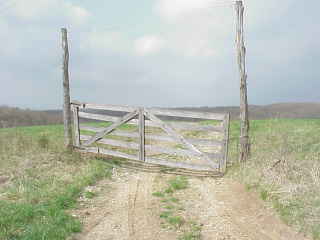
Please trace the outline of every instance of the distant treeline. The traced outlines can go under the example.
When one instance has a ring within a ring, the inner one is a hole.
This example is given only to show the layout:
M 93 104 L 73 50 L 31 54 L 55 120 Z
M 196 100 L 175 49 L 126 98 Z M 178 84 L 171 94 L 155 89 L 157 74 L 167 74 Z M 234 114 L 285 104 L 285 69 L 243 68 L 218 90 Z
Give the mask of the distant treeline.
M 263 105 L 249 105 L 249 118 L 253 120 L 263 119 L 280 118 L 289 118 L 293 119 L 308 118 L 320 118 L 320 103 L 275 103 L 277 104 Z M 194 107 L 177 108 L 179 109 L 197 111 L 211 112 L 220 113 L 231 113 L 231 119 L 239 119 L 240 110 L 238 106 L 228 106 L 226 107 L 201 107 L 193 108 Z
M 0 106 L 0 128 L 5 128 L 21 126 L 44 125 L 54 124 L 58 124 L 62 123 L 62 112 L 58 110 L 40 111 L 36 111 L 28 109 L 23 109 L 12 107 L 4 106 Z
M 5 106 L 0 106 L 0 128 L 4 128 L 20 126 L 45 125 L 54 124 L 62 124 L 62 110 L 56 110 L 36 111 L 28 109 L 23 109 Z M 276 103 L 278 104 L 264 105 L 266 106 L 250 105 L 249 108 L 249 115 L 250 119 L 259 119 L 282 118 L 320 118 L 320 103 Z M 185 110 L 224 113 L 230 112 L 232 119 L 239 119 L 239 106 L 231 106 L 229 107 L 194 107 L 176 108 Z M 119 113 L 115 112 L 108 112 L 109 115 L 119 116 Z M 96 110 L 95 113 L 103 113 L 103 111 Z

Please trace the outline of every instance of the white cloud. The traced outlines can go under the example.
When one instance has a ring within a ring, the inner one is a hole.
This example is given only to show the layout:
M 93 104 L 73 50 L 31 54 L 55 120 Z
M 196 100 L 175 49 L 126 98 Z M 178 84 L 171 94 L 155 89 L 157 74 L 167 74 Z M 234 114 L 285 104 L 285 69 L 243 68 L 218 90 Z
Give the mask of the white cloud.
M 0 18 L 0 29 L 1 29 L 0 33 L 0 37 L 4 36 L 8 36 L 7 35 L 9 32 L 9 26 L 7 22 L 6 23 L 5 19 Z
M 135 40 L 134 47 L 136 54 L 141 56 L 153 54 L 158 53 L 165 45 L 165 40 L 158 36 L 154 35 L 148 35 L 144 36 Z
M 169 21 L 173 21 L 178 19 L 182 17 L 185 17 L 191 14 L 191 15 L 200 10 L 200 11 L 208 7 L 212 2 L 212 0 L 158 0 L 158 1 L 155 6 L 154 9 L 160 16 Z
M 93 30 L 93 31 L 83 34 L 83 36 L 81 40 L 80 47 L 82 50 L 86 50 L 93 51 L 97 53 L 110 52 L 114 51 L 119 52 L 126 52 L 130 51 L 129 48 L 126 38 L 124 37 L 122 33 L 118 32 L 103 31 Z
M 15 5 L 13 5 L 7 13 L 11 15 L 20 19 L 30 21 L 35 20 L 39 20 L 43 21 L 55 19 L 64 19 L 64 21 L 68 21 L 73 24 L 77 25 L 82 24 L 87 20 L 90 15 L 90 13 L 84 8 L 75 4 L 68 2 L 64 0 L 18 0 Z
M 202 36 L 197 36 L 186 39 L 182 39 L 178 40 L 180 43 L 179 45 L 178 41 L 175 46 L 178 51 L 180 51 L 180 54 L 190 57 L 202 56 L 203 57 L 213 56 L 215 54 L 214 47 L 209 45 L 211 45 L 208 38 L 203 38 L 203 34 Z
M 47 0 L 27 0 L 29 1 L 22 0 L 18 0 L 15 5 L 11 8 L 11 14 L 15 16 L 24 19 L 32 19 L 40 17 L 47 15 L 49 11 L 47 10 L 55 8 L 55 1 Z
M 169 51 L 179 55 L 190 57 L 206 57 L 216 55 L 218 55 L 228 47 L 231 48 L 230 39 L 233 39 L 234 29 L 234 11 L 231 7 L 231 2 L 227 4 L 222 2 L 224 6 L 216 8 L 211 8 L 216 5 L 216 1 L 210 0 L 157 0 L 154 6 L 154 10 L 167 28 L 165 35 L 165 39 L 167 40 L 166 47 Z
M 67 4 L 66 6 L 67 10 L 67 14 L 73 23 L 81 25 L 79 24 L 81 24 L 85 23 L 88 18 L 91 14 L 84 8 L 76 5 L 71 4 Z
M 19 52 L 21 44 L 20 42 L 19 44 L 20 39 L 18 34 L 16 34 L 15 29 L 12 29 L 8 22 L 7 22 L 5 18 L 0 18 L 0 30 L 1 28 L 0 35 L 0 40 L 1 44 L 0 53 L 1 56 L 17 56 Z

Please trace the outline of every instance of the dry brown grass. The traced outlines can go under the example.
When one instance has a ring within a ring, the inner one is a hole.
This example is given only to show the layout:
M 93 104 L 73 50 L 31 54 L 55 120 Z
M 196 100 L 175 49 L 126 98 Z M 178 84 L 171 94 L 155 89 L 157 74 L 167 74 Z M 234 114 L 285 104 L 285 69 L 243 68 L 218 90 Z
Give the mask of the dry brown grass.
M 253 189 L 259 192 L 261 198 L 276 209 L 284 221 L 289 224 L 295 226 L 299 231 L 307 233 L 315 239 L 320 239 L 320 138 L 318 133 L 320 132 L 320 120 L 278 120 L 260 121 L 253 121 L 251 130 L 252 138 L 252 154 L 248 162 L 242 165 L 237 165 L 230 171 L 230 175 L 239 179 L 246 184 L 248 190 Z

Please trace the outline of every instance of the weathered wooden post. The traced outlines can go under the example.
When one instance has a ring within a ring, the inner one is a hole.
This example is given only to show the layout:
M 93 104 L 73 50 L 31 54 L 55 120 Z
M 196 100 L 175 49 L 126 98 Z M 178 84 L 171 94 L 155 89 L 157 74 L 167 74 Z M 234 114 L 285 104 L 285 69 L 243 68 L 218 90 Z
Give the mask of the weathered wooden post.
M 236 8 L 235 6 L 237 19 L 236 30 L 236 37 L 237 53 L 238 51 L 237 57 L 240 75 L 240 133 L 239 146 L 240 150 L 239 155 L 239 161 L 242 162 L 246 161 L 250 153 L 249 129 L 248 109 L 247 92 L 247 83 L 246 64 L 245 60 L 246 50 L 244 43 L 243 28 L 243 23 L 244 7 L 242 1 L 236 1 Z
M 144 161 L 145 161 L 145 119 L 144 112 L 143 108 L 140 108 L 139 111 L 139 139 L 139 160 Z
M 79 119 L 79 106 L 72 104 L 71 107 L 73 115 L 73 139 L 74 139 L 73 143 L 75 147 L 80 147 L 80 136 Z
M 62 37 L 62 49 L 63 53 L 62 58 L 63 82 L 63 92 L 64 92 L 63 96 L 64 100 L 63 105 L 63 110 L 64 132 L 65 147 L 69 149 L 72 148 L 72 135 L 71 114 L 70 96 L 69 77 L 69 72 L 68 68 L 69 62 L 69 53 L 68 46 L 67 31 L 66 27 L 61 29 Z

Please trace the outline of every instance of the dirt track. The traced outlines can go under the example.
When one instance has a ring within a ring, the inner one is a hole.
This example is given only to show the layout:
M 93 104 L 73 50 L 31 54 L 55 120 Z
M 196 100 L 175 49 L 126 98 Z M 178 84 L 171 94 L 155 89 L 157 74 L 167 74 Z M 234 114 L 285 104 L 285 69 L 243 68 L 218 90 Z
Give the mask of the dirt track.
M 84 221 L 84 231 L 72 238 L 79 240 L 177 240 L 180 233 L 173 230 L 161 228 L 159 215 L 161 210 L 159 200 L 151 194 L 159 189 L 171 176 L 158 173 L 149 173 L 120 169 L 114 172 L 113 181 L 107 180 L 99 183 L 96 188 L 101 189 L 98 197 L 84 201 L 81 208 L 72 213 Z M 265 208 L 261 200 L 254 195 L 247 192 L 241 185 L 226 179 L 196 178 L 189 177 L 190 187 L 177 193 L 186 209 L 186 216 L 202 225 L 201 235 L 203 240 L 290 240 L 306 239 L 296 233 L 280 221 L 270 210 Z

